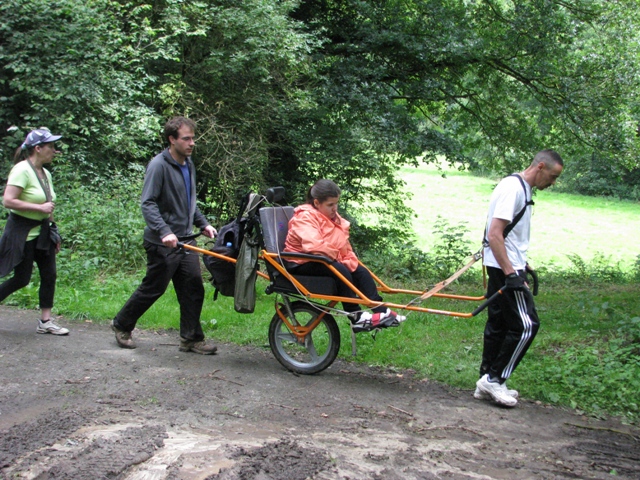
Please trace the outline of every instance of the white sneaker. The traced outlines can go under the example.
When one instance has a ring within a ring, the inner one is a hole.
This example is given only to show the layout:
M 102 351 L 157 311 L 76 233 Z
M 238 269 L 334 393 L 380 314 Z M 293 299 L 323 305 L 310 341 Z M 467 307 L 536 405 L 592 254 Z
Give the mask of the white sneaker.
M 65 335 L 69 334 L 69 330 L 65 328 L 59 326 L 51 319 L 45 322 L 39 319 L 38 326 L 35 332 L 42 334 L 47 334 L 47 333 L 55 335 Z
M 397 314 L 398 313 L 394 312 L 392 313 L 396 313 L 396 321 L 399 323 L 406 321 L 407 317 L 404 315 Z
M 517 399 L 507 394 L 507 387 L 497 383 L 489 382 L 488 378 L 488 374 L 486 374 L 478 380 L 476 384 L 477 387 L 482 393 L 490 395 L 495 402 L 501 405 L 509 407 L 514 407 L 517 403 Z
M 473 395 L 476 399 L 482 400 L 491 399 L 490 395 L 483 392 L 477 387 L 476 388 Z M 511 389 L 507 389 L 506 388 L 506 384 L 501 384 L 502 387 L 506 389 L 506 390 L 507 395 L 517 399 L 519 398 L 519 392 L 516 390 Z
M 352 324 L 352 330 L 356 333 L 364 331 L 369 331 L 382 328 L 395 327 L 400 323 L 406 320 L 406 316 L 399 315 L 395 312 L 387 308 L 385 312 L 373 313 L 366 311 L 361 312 L 356 322 Z

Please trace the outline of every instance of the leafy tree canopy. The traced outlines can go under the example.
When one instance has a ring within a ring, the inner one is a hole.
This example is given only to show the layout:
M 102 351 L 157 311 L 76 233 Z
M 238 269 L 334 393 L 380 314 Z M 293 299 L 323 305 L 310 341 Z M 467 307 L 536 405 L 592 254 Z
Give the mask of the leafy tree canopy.
M 480 1 L 350 1 L 313 0 L 302 2 L 295 16 L 330 40 L 322 50 L 326 76 L 337 110 L 363 110 L 375 114 L 366 116 L 396 129 L 392 134 L 381 128 L 374 132 L 377 138 L 397 139 L 403 121 L 405 133 L 412 130 L 407 143 L 394 142 L 395 151 L 410 158 L 418 151 L 426 152 L 428 161 L 441 154 L 449 160 L 483 164 L 494 169 L 509 171 L 527 161 L 540 148 L 557 148 L 569 159 L 579 159 L 594 152 L 628 168 L 638 167 L 638 108 L 635 88 L 638 72 L 637 10 L 634 2 L 578 0 Z M 391 116 L 399 123 L 381 122 Z M 412 118 L 401 117 L 405 113 L 411 114 Z
M 220 218 L 233 212 L 237 198 L 248 189 L 285 184 L 290 202 L 300 202 L 308 185 L 321 176 L 334 179 L 342 188 L 352 214 L 375 209 L 385 223 L 399 225 L 408 220 L 402 201 L 403 186 L 394 174 L 401 165 L 446 158 L 449 162 L 501 171 L 520 169 L 539 148 L 556 148 L 565 157 L 577 190 L 606 174 L 606 184 L 633 183 L 638 166 L 638 103 L 634 88 L 638 81 L 637 3 L 629 0 L 425 0 L 421 1 L 249 0 L 149 0 L 5 0 L 0 7 L 0 153 L 6 159 L 30 128 L 46 125 L 65 136 L 69 173 L 83 172 L 89 180 L 132 162 L 144 164 L 161 147 L 160 128 L 166 116 L 186 114 L 198 122 L 199 197 L 208 213 Z
M 141 25 L 124 31 L 127 12 L 119 3 L 108 0 L 94 0 L 87 2 L 75 0 L 7 0 L 0 7 L 0 14 L 3 20 L 0 26 L 0 124 L 2 135 L 2 154 L 4 158 L 22 141 L 29 130 L 43 125 L 63 134 L 67 147 L 67 160 L 79 161 L 84 169 L 102 171 L 108 164 L 117 165 L 126 160 L 139 159 L 147 155 L 150 147 L 157 142 L 159 118 L 153 111 L 151 102 L 153 78 L 145 71 L 146 53 L 140 41 L 146 36 Z

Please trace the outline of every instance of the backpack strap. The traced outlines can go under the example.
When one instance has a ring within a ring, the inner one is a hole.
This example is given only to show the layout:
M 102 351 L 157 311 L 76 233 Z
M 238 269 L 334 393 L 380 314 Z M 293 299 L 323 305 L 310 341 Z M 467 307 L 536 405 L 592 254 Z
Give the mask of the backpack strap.
M 527 190 L 524 181 L 520 175 L 516 173 L 509 176 L 518 178 L 523 189 L 525 194 L 525 204 L 523 208 L 516 214 L 511 222 L 505 228 L 503 232 L 503 238 L 506 238 L 508 235 L 521 219 L 524 215 L 526 211 L 527 207 L 532 206 L 536 203 L 531 199 L 527 200 Z M 483 245 L 488 248 L 489 244 L 487 237 L 486 225 L 483 240 Z

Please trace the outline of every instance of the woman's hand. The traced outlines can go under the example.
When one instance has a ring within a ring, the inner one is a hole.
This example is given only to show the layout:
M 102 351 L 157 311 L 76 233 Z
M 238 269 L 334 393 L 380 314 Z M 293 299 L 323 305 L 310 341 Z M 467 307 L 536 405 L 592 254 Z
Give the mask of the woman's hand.
M 43 213 L 50 215 L 52 214 L 55 208 L 55 203 L 51 201 L 52 202 L 46 202 L 38 206 L 42 209 L 40 211 Z

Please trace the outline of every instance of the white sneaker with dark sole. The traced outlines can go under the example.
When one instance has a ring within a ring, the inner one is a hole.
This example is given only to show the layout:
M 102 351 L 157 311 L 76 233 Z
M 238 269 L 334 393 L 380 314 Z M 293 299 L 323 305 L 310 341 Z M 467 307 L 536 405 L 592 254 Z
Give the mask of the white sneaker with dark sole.
M 487 400 L 492 398 L 490 395 L 483 392 L 477 387 L 476 388 L 473 395 L 475 399 L 483 400 Z M 519 397 L 519 392 L 516 390 L 510 389 L 506 389 L 506 394 L 516 399 L 520 398 Z M 506 384 L 502 384 L 503 387 L 506 388 Z
M 508 407 L 514 407 L 517 403 L 517 399 L 507 394 L 506 386 L 504 386 L 498 383 L 489 382 L 488 378 L 488 374 L 486 374 L 478 380 L 476 384 L 477 388 L 483 393 L 488 395 L 498 404 Z
M 45 322 L 38 320 L 38 326 L 36 330 L 37 333 L 42 334 L 65 335 L 69 335 L 69 330 L 58 325 L 52 320 L 49 320 Z

